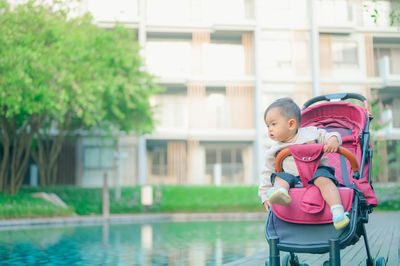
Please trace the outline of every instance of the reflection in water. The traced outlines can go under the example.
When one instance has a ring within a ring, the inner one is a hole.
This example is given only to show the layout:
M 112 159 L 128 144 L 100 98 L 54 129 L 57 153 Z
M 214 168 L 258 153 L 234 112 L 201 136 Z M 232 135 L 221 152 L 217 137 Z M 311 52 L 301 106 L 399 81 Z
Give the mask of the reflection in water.
M 188 265 L 192 266 L 221 265 L 248 256 L 261 249 L 266 249 L 266 241 L 264 237 L 264 221 L 256 221 L 234 222 L 224 221 L 226 222 L 181 222 L 177 223 L 167 222 L 124 224 L 108 224 L 85 226 L 72 226 L 41 228 L 36 227 L 24 230 L 18 230 L 0 231 L 0 264 L 27 265 L 55 265 L 59 264 L 66 265 L 97 265 L 101 264 L 120 265 Z
M 102 241 L 104 246 L 107 246 L 108 245 L 109 237 L 109 224 L 107 223 L 103 223 L 102 228 Z
M 215 244 L 215 260 L 217 265 L 221 265 L 223 261 L 223 255 L 222 240 L 219 238 L 217 238 Z
M 141 247 L 144 249 L 148 249 L 149 251 L 152 247 L 153 243 L 153 229 L 151 225 L 145 224 L 141 226 Z

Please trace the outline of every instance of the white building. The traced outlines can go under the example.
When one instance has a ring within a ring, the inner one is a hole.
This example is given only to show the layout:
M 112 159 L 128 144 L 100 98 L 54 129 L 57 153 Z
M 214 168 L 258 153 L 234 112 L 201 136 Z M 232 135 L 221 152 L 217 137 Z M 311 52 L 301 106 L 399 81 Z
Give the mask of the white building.
M 257 183 L 263 163 L 263 152 L 269 145 L 263 120 L 264 109 L 277 98 L 291 96 L 300 106 L 313 95 L 343 92 L 356 92 L 370 97 L 371 91 L 376 90 L 384 103 L 391 104 L 393 108 L 385 116 L 393 118 L 385 134 L 386 138 L 400 139 L 400 36 L 398 26 L 391 26 L 389 13 L 396 8 L 397 1 L 319 0 L 146 0 L 87 0 L 82 3 L 82 9 L 92 12 L 96 23 L 104 27 L 111 27 L 118 21 L 137 31 L 138 41 L 142 45 L 148 71 L 158 76 L 157 82 L 166 88 L 165 92 L 153 98 L 153 104 L 160 105 L 155 118 L 160 122 L 154 132 L 141 138 L 125 137 L 120 139 L 119 151 L 121 163 L 116 162 L 112 145 L 105 143 L 101 149 L 98 140 L 80 139 L 76 150 L 75 183 L 84 186 L 101 186 L 103 171 L 109 171 L 116 180 L 118 169 L 124 185 L 149 184 L 233 184 L 244 185 Z M 372 16 L 376 8 L 378 12 L 376 23 Z

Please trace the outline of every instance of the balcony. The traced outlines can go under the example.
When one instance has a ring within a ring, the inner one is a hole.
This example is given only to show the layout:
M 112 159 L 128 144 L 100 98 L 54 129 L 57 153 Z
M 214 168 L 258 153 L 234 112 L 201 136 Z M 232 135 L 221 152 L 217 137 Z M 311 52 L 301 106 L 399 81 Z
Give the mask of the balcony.
M 318 25 L 321 32 L 330 33 L 349 33 L 353 31 L 356 25 L 354 17 L 355 17 L 353 5 L 349 1 L 343 0 L 320 0 L 316 2 L 316 10 Z
M 254 0 L 221 0 L 217 1 L 207 0 L 195 0 L 191 1 L 183 0 L 171 0 L 167 1 L 163 0 L 146 0 L 146 7 L 147 23 L 150 28 L 155 27 L 175 27 L 190 28 L 202 26 L 203 27 L 227 27 L 233 28 L 237 27 L 242 28 L 247 25 L 250 27 L 254 24 L 253 3 Z
M 146 62 L 149 72 L 158 77 L 160 83 L 181 83 L 185 84 L 189 81 L 209 81 L 213 84 L 226 84 L 226 82 L 243 82 L 252 83 L 252 76 L 248 70 L 252 63 L 251 51 L 247 51 L 244 45 L 240 43 L 225 43 L 221 42 L 217 43 L 212 42 L 203 44 L 199 47 L 190 40 L 176 40 L 170 39 L 168 40 L 150 40 L 146 45 Z
M 157 95 L 151 99 L 153 105 L 156 106 L 155 118 L 158 122 L 155 130 L 149 139 L 185 139 L 193 137 L 203 140 L 236 140 L 251 141 L 254 139 L 253 112 L 253 93 L 251 87 L 200 87 L 191 88 L 182 88 L 175 92 L 170 89 L 165 93 Z
M 149 72 L 161 78 L 178 79 L 186 79 L 191 76 L 192 68 L 192 46 L 191 41 L 180 41 L 166 40 L 164 41 L 149 41 L 146 45 L 146 62 Z

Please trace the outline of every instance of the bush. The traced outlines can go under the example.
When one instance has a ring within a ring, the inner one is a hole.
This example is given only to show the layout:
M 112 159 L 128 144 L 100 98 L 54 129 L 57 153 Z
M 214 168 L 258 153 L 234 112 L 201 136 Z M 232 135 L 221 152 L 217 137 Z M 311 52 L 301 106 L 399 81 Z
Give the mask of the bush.
M 378 205 L 377 210 L 400 210 L 400 186 L 393 186 L 391 187 L 376 187 L 375 190 L 376 195 L 378 199 Z
M 115 190 L 110 188 L 110 214 L 123 214 L 153 212 L 175 213 L 180 212 L 263 212 L 265 211 L 257 194 L 257 186 L 187 186 L 177 185 L 175 186 L 154 186 L 154 203 L 152 208 L 148 210 L 141 206 L 140 201 L 140 186 L 130 187 L 123 187 L 121 191 L 121 200 L 115 200 Z M 53 187 L 23 187 L 17 195 L 13 196 L 6 194 L 0 194 L 0 219 L 15 218 L 23 218 L 61 216 L 72 215 L 75 213 L 79 215 L 101 215 L 102 211 L 102 188 L 83 188 L 71 186 L 55 186 Z M 400 186 L 395 186 L 391 187 L 377 187 L 375 191 L 378 198 L 379 205 L 375 210 L 400 210 Z M 30 194 L 36 192 L 56 193 L 70 208 L 64 209 L 47 202 L 42 199 L 32 197 Z

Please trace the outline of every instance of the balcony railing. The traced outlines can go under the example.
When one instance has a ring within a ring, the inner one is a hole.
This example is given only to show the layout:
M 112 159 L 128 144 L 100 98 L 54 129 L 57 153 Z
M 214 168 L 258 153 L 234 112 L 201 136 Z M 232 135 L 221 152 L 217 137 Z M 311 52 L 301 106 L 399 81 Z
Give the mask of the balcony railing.
M 223 129 L 249 129 L 253 128 L 252 90 L 248 89 L 245 93 L 235 95 L 217 94 L 213 94 L 202 96 L 193 97 L 189 98 L 184 95 L 174 96 L 164 96 L 160 95 L 153 98 L 154 104 L 159 106 L 155 114 L 155 118 L 158 122 L 157 128 L 160 129 Z

